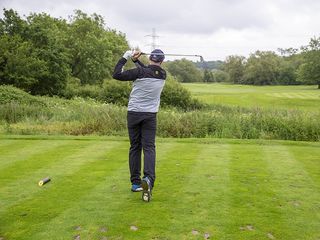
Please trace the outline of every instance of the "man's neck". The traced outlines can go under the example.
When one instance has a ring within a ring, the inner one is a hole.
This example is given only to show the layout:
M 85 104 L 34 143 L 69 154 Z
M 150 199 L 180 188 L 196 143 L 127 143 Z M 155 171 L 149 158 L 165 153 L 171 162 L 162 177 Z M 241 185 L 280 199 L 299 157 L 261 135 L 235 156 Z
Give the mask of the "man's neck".
M 149 65 L 155 65 L 160 67 L 161 65 L 161 63 L 152 61 L 150 61 Z

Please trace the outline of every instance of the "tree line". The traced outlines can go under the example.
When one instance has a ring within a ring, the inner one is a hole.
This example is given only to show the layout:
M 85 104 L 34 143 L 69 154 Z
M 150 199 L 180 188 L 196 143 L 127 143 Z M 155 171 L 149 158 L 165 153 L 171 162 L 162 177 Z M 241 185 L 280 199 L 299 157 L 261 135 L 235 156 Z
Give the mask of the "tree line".
M 4 17 L 0 19 L 0 84 L 6 84 L 15 86 L 33 94 L 44 95 L 58 95 L 63 96 L 72 95 L 74 91 L 65 92 L 69 89 L 89 85 L 103 85 L 105 79 L 111 79 L 113 69 L 118 59 L 129 46 L 125 34 L 107 27 L 102 16 L 95 14 L 89 15 L 77 9 L 67 20 L 62 18 L 55 18 L 45 13 L 32 13 L 27 16 L 21 17 L 16 11 L 4 9 L 3 13 Z M 309 44 L 298 49 L 280 49 L 278 54 L 271 51 L 257 51 L 248 57 L 234 55 L 228 57 L 223 61 L 193 62 L 186 59 L 165 62 L 164 67 L 173 78 L 180 82 L 228 82 L 236 84 L 271 85 L 316 84 L 320 87 L 320 38 L 315 38 L 310 40 Z
M 236 84 L 267 85 L 285 85 L 308 84 L 317 84 L 320 89 L 320 38 L 312 38 L 307 46 L 303 46 L 299 49 L 290 48 L 286 49 L 278 49 L 279 54 L 272 51 L 257 51 L 253 53 L 247 58 L 243 56 L 236 55 L 228 56 L 225 61 L 197 62 L 193 64 L 191 61 L 184 59 L 167 63 L 167 67 L 170 73 L 178 80 L 182 82 L 228 82 Z
M 74 15 L 70 16 L 68 20 L 60 18 L 55 18 L 45 13 L 33 13 L 23 18 L 15 11 L 11 9 L 9 10 L 4 9 L 4 17 L 0 19 L 0 83 L 13 85 L 33 94 L 46 95 L 61 95 L 67 85 L 68 81 L 76 79 L 82 84 L 101 84 L 105 78 L 111 78 L 114 65 L 123 52 L 129 48 L 128 43 L 124 34 L 112 29 L 106 28 L 104 20 L 101 15 L 93 14 L 90 16 L 80 10 L 76 10 Z

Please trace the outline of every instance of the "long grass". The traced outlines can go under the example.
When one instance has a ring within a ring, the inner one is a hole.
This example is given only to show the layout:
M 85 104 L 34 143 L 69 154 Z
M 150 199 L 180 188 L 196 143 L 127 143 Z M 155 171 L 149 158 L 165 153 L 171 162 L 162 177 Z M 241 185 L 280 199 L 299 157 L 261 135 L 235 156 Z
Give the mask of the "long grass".
M 248 109 L 237 107 L 218 106 L 209 110 L 184 112 L 170 109 L 162 109 L 158 115 L 158 135 L 164 137 L 213 137 L 226 138 L 255 139 L 278 139 L 293 140 L 316 141 L 320 141 L 320 114 L 317 112 L 307 114 L 303 112 L 297 111 L 265 110 L 257 108 Z M 24 105 L 12 103 L 0 105 L 0 120 L 3 133 L 18 134 L 60 134 L 83 135 L 89 134 L 108 135 L 117 135 L 124 136 L 127 134 L 126 125 L 126 107 L 122 107 L 110 104 L 103 104 L 93 101 L 89 101 L 81 99 L 61 102 L 52 99 L 48 107 L 29 105 Z
M 166 107 L 161 109 L 158 115 L 158 135 L 164 137 L 207 137 L 253 139 L 274 139 L 316 141 L 320 141 L 320 110 L 304 111 L 289 108 L 285 110 L 275 107 L 274 109 L 261 107 L 248 107 L 232 106 L 224 104 L 210 104 L 201 110 L 187 111 Z M 85 135 L 89 134 L 104 135 L 118 135 L 123 136 L 127 135 L 126 124 L 126 107 L 110 104 L 104 104 L 94 100 L 78 98 L 71 100 L 56 98 L 31 96 L 21 90 L 13 89 L 9 87 L 0 92 L 0 132 L 10 134 L 56 134 Z M 257 91 L 245 85 L 245 91 Z

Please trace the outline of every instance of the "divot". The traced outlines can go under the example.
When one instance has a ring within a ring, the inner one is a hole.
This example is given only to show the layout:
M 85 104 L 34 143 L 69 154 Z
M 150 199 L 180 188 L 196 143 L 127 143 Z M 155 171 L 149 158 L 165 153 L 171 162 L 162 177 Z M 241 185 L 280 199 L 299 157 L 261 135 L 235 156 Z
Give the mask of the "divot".
M 267 237 L 270 239 L 275 239 L 275 238 L 271 233 L 267 233 Z
M 252 231 L 254 230 L 254 227 L 251 225 L 245 225 L 247 226 L 242 226 L 238 228 L 243 231 L 247 230 Z
M 81 230 L 81 226 L 76 226 L 75 225 L 74 230 L 79 231 Z
M 105 227 L 101 227 L 100 230 L 100 232 L 107 232 L 107 228 Z
M 130 230 L 135 231 L 139 230 L 137 229 L 139 228 L 133 225 L 131 227 L 130 225 Z
M 193 235 L 198 235 L 200 233 L 198 231 L 193 229 L 192 232 Z
M 252 231 L 254 230 L 254 227 L 252 225 L 248 225 L 246 226 L 247 230 Z
M 300 203 L 297 201 L 293 201 L 291 202 L 293 206 L 298 207 L 300 206 Z
M 108 238 L 104 236 L 100 239 L 103 240 L 108 240 Z
M 204 235 L 204 239 L 210 239 L 210 234 L 209 233 L 205 233 Z
M 75 237 L 74 235 L 74 240 L 81 240 L 80 235 L 76 235 Z

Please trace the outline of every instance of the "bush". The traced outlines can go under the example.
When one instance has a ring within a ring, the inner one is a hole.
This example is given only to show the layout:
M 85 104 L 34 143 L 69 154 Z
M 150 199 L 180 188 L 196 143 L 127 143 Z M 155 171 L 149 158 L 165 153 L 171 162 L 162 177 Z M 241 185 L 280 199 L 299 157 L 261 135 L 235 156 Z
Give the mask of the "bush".
M 98 99 L 99 100 L 108 103 L 118 104 L 123 106 L 127 106 L 131 90 L 131 83 L 129 82 L 122 82 L 114 80 L 106 80 L 108 81 L 104 81 L 104 83 L 99 94 Z
M 190 92 L 181 85 L 181 84 L 171 77 L 168 77 L 161 96 L 161 106 L 166 107 L 175 107 L 184 110 L 190 110 L 199 109 L 203 107 L 203 103 L 202 105 L 197 99 L 193 98 L 192 97 Z
M 89 98 L 95 99 L 102 102 L 107 103 L 117 104 L 123 106 L 127 106 L 131 90 L 131 82 L 123 82 L 115 80 L 105 80 L 102 86 L 94 85 L 80 85 L 80 81 L 74 78 L 70 78 L 68 82 L 67 88 L 64 92 L 63 96 L 69 99 L 76 97 Z M 167 78 L 161 97 L 161 107 L 175 107 L 184 110 L 200 109 L 204 106 L 196 99 L 192 98 L 191 93 L 186 89 L 178 82 L 171 77 Z
M 37 97 L 29 94 L 24 91 L 12 86 L 6 85 L 0 85 L 0 104 L 9 104 L 14 102 L 15 103 L 25 105 L 35 105 L 46 106 L 46 101 L 42 98 Z

